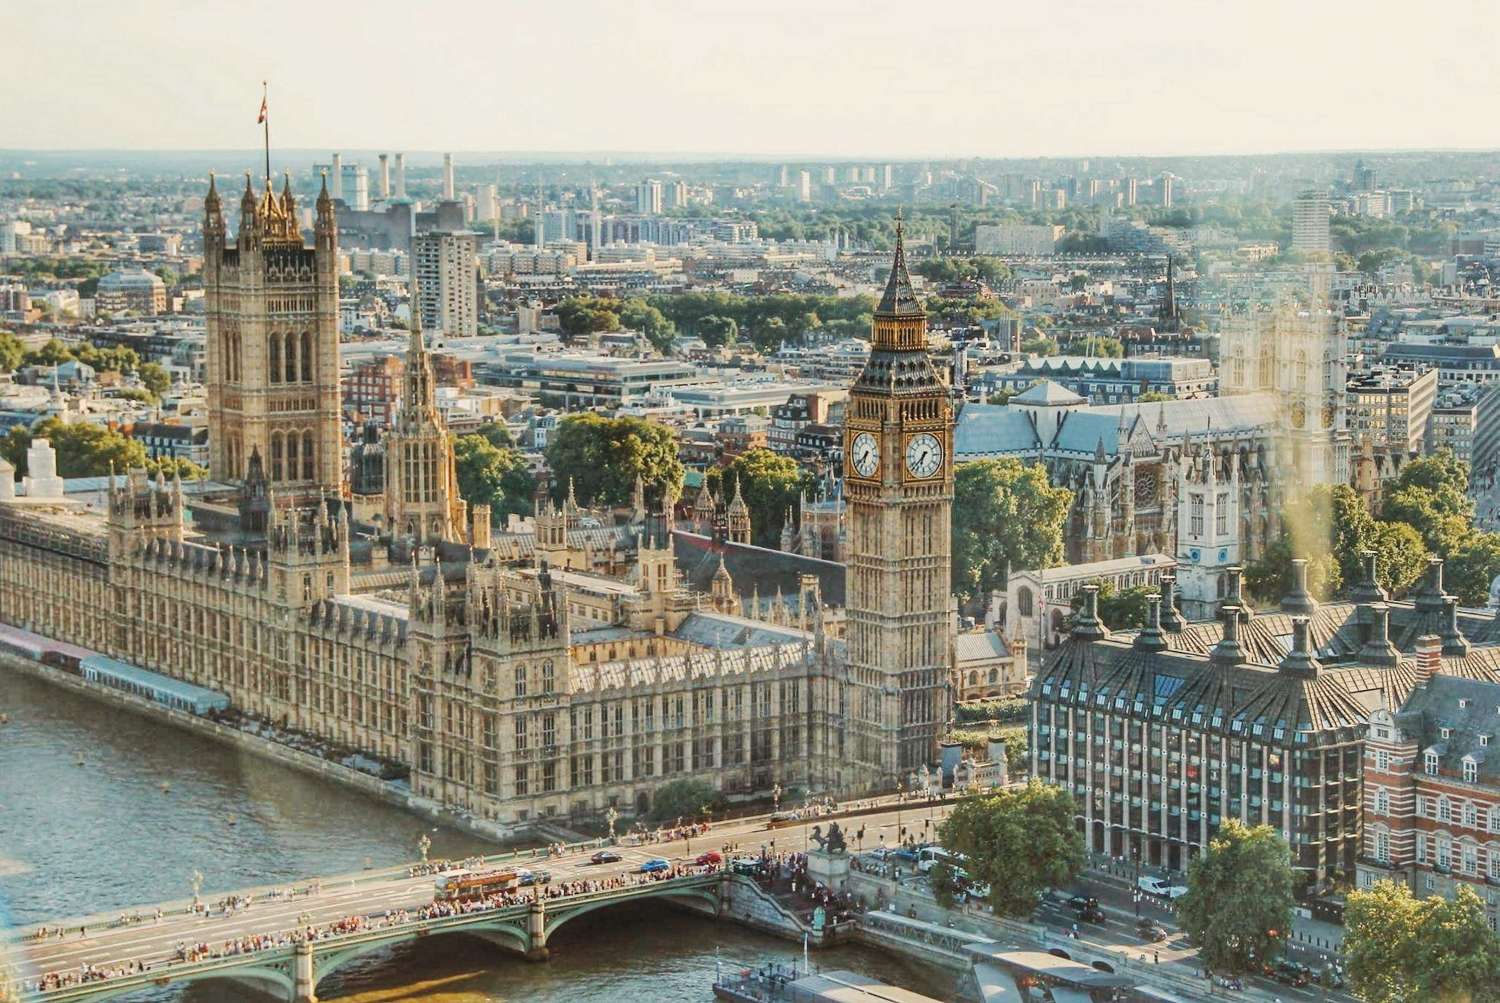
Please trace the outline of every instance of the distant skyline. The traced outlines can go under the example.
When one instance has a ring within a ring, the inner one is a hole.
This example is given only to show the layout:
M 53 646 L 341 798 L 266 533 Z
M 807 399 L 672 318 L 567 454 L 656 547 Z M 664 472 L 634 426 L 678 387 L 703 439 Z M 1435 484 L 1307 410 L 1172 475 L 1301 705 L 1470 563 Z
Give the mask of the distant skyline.
M 610 151 L 787 159 L 1210 155 L 1369 149 L 1485 149 L 1500 146 L 1500 125 L 1482 111 L 1495 92 L 1500 23 L 1485 0 L 1460 0 L 1436 10 L 1366 2 L 1265 0 L 1253 5 L 1161 0 L 1148 9 L 1111 0 L 1016 4 L 956 0 L 937 6 L 864 0 L 787 3 L 592 2 L 321 5 L 274 0 L 254 6 L 164 0 L 141 7 L 91 2 L 22 6 L 8 20 L 7 99 L 0 107 L 6 149 L 243 150 L 259 143 L 260 81 L 270 80 L 271 144 L 280 148 L 581 153 Z

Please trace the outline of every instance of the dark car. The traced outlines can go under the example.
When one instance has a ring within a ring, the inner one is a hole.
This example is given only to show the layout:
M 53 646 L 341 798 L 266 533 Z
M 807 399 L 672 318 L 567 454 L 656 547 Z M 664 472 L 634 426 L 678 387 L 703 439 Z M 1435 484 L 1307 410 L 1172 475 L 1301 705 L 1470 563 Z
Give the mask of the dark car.
M 550 884 L 551 878 L 550 872 L 543 870 L 531 871 L 523 871 L 518 874 L 520 885 L 524 886 L 537 885 L 546 885 Z
M 1302 987 L 1308 985 L 1311 981 L 1310 970 L 1305 966 L 1295 962 L 1283 961 L 1277 965 L 1271 974 L 1274 979 L 1283 984 L 1295 987 Z
M 1151 942 L 1162 942 L 1168 939 L 1168 933 L 1162 925 L 1149 919 L 1140 919 L 1137 924 L 1136 929 L 1139 936 Z
M 593 854 L 590 859 L 590 863 L 597 864 L 621 862 L 622 858 L 619 853 L 609 850 L 600 850 Z
M 1093 902 L 1078 910 L 1077 914 L 1079 921 L 1097 924 L 1103 924 L 1107 922 L 1107 916 L 1097 902 Z

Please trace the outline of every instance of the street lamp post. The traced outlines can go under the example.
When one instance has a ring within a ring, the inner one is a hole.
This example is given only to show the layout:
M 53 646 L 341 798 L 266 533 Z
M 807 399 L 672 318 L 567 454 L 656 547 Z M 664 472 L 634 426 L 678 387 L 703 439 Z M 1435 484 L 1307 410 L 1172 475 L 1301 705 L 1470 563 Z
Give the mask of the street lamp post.
M 1132 847 L 1133 871 L 1133 880 L 1132 885 L 1135 914 L 1138 919 L 1141 914 L 1141 905 L 1143 894 L 1139 884 L 1140 870 L 1140 861 L 1141 849 L 1139 843 L 1135 842 Z
M 904 844 L 904 830 L 902 826 L 902 805 L 905 793 L 904 782 L 898 779 L 897 824 L 898 827 L 896 840 L 898 848 Z
M 614 805 L 610 805 L 605 816 L 607 821 L 610 841 L 613 845 L 616 839 L 615 827 L 620 815 L 617 809 Z
M 431 839 L 425 831 L 418 840 L 418 847 L 422 863 L 425 864 L 428 862 L 428 856 L 431 846 Z
M 190 877 L 190 881 L 193 894 L 193 905 L 195 909 L 200 905 L 200 893 L 204 878 L 202 872 L 195 869 Z
M 780 802 L 783 790 L 778 780 L 773 786 L 772 790 L 773 800 L 773 812 L 780 812 Z

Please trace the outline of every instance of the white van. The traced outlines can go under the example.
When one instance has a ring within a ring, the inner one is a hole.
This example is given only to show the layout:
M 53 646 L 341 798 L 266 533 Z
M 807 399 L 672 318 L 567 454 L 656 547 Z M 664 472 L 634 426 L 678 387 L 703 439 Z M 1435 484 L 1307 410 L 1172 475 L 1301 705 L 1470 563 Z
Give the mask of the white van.
M 918 852 L 916 867 L 919 873 L 927 874 L 938 862 L 946 863 L 950 868 L 961 872 L 968 859 L 965 855 L 947 850 L 939 845 L 930 845 L 921 848 Z

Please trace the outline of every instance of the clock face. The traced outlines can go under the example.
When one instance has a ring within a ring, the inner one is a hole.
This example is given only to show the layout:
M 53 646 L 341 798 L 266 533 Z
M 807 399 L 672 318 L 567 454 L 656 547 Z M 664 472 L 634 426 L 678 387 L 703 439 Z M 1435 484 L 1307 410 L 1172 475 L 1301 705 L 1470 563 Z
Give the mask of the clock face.
M 861 432 L 852 440 L 850 457 L 854 471 L 861 476 L 868 478 L 874 476 L 878 468 L 879 460 L 879 447 L 875 436 L 867 432 Z
M 923 433 L 911 439 L 906 448 L 906 463 L 908 471 L 915 477 L 924 478 L 932 476 L 940 469 L 943 457 L 943 448 L 937 437 L 929 433 Z

